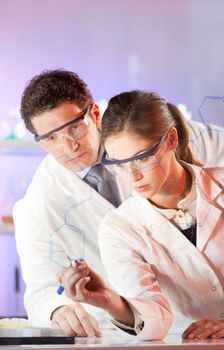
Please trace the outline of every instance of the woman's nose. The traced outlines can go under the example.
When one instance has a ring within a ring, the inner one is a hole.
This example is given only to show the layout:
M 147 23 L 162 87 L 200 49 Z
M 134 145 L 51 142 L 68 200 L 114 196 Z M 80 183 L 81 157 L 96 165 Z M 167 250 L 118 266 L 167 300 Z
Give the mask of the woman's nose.
M 129 171 L 131 176 L 131 180 L 132 182 L 136 182 L 141 180 L 143 176 L 139 170 L 135 168 L 130 168 Z

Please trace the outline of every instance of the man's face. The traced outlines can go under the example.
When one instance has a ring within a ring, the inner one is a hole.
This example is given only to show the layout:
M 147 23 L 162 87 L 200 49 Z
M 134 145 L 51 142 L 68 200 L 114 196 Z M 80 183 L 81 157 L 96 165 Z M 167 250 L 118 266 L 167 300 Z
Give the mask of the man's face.
M 39 137 L 48 133 L 47 137 L 40 140 L 41 145 L 47 152 L 51 153 L 60 164 L 74 172 L 80 171 L 94 164 L 97 160 L 100 144 L 100 136 L 98 130 L 100 119 L 99 109 L 95 104 L 91 106 L 86 116 L 83 120 L 78 117 L 83 116 L 83 110 L 73 103 L 65 102 L 58 107 L 42 113 L 32 118 L 32 123 Z M 61 126 L 74 120 L 74 122 L 64 127 Z M 60 127 L 60 130 L 54 131 L 54 130 Z

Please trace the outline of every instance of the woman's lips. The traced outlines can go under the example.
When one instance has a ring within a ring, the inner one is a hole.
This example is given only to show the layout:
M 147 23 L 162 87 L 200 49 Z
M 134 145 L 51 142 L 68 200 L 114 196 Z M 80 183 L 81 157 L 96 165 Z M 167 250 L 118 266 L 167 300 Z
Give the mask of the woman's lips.
M 137 186 L 139 187 L 134 187 L 134 190 L 137 192 L 144 192 L 150 189 L 150 185 L 146 184 L 148 185 Z

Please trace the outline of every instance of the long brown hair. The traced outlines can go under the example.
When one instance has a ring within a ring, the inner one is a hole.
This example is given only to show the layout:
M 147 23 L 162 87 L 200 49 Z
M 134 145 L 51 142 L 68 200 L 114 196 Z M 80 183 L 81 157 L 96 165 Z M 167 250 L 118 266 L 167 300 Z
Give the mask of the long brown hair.
M 193 156 L 188 144 L 188 131 L 185 119 L 179 109 L 171 103 L 168 103 L 155 92 L 148 92 L 136 90 L 135 91 L 125 92 L 119 94 L 111 98 L 102 119 L 102 127 L 101 131 L 102 141 L 104 143 L 106 139 L 112 135 L 115 135 L 125 130 L 131 132 L 144 138 L 149 138 L 156 141 L 163 136 L 173 127 L 177 128 L 178 138 L 178 145 L 175 152 L 177 160 L 182 160 L 189 163 L 200 165 L 200 164 Z

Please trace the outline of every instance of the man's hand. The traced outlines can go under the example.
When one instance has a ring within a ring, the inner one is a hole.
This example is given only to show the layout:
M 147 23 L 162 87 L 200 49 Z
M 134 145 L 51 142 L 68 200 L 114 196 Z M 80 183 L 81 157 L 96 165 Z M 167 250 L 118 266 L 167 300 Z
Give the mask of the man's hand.
M 98 337 L 102 335 L 99 329 L 96 321 L 84 308 L 80 303 L 73 303 L 75 304 L 60 307 L 55 310 L 52 315 L 52 327 L 62 329 L 66 335 L 70 336 L 91 337 L 95 336 Z
M 224 337 L 224 321 L 218 320 L 203 319 L 203 320 L 198 321 L 193 323 L 186 329 L 182 335 L 183 339 L 204 339 L 210 337 L 214 339 L 219 339 L 223 337 Z

